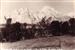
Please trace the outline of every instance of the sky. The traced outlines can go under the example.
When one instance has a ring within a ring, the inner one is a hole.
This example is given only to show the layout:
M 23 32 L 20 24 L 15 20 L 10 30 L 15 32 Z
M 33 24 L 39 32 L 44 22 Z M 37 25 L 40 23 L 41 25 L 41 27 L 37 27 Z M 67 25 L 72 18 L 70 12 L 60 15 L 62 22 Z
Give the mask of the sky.
M 75 10 L 74 11 L 75 6 L 74 8 L 75 4 L 74 5 L 75 1 L 73 0 L 1 0 L 0 5 L 0 16 L 1 14 L 0 18 L 4 18 L 2 17 L 6 15 L 8 14 L 8 15 L 15 10 L 22 8 L 28 8 L 34 11 L 38 11 L 39 9 L 39 11 L 45 6 L 49 6 L 55 9 L 60 12 L 65 13 L 74 12 Z M 0 21 L 2 21 L 1 19 Z

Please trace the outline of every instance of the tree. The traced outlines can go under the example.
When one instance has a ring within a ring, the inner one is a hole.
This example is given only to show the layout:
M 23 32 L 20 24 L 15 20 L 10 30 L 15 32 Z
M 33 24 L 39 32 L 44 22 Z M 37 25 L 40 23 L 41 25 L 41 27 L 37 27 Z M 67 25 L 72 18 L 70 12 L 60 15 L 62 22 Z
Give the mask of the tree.
M 52 21 L 50 27 L 51 33 L 55 36 L 59 36 L 60 34 L 60 22 L 58 21 Z
M 71 35 L 75 35 L 75 18 L 71 18 L 69 21 L 70 25 L 70 31 Z
M 65 35 L 69 35 L 69 33 L 70 27 L 68 22 L 66 21 L 62 23 L 62 34 Z

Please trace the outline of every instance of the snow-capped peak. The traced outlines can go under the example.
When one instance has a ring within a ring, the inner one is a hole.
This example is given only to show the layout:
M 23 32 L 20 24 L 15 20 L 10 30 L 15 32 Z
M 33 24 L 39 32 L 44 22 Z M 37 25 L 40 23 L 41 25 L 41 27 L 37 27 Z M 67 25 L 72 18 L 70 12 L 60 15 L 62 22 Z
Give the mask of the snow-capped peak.
M 32 19 L 33 21 L 35 17 L 34 16 L 33 10 L 32 12 L 30 9 L 26 8 L 22 8 L 15 10 L 12 14 L 11 12 L 12 23 L 13 23 L 17 21 L 22 23 L 26 22 L 27 23 L 32 23 Z
M 42 10 L 40 11 L 50 11 L 52 13 L 57 13 L 55 14 L 60 13 L 53 8 L 49 6 L 44 6 Z
M 66 15 L 72 18 L 75 18 L 75 12 L 69 12 L 71 13 L 67 13 Z
M 59 20 L 61 16 L 62 16 L 64 15 L 60 12 L 59 12 L 53 8 L 49 6 L 44 6 L 39 13 L 39 15 L 41 18 L 46 16 L 47 20 L 49 17 L 52 17 L 52 20 Z
M 73 13 L 68 13 L 65 15 L 62 13 L 53 8 L 49 6 L 43 6 L 45 7 L 41 8 L 41 10 L 35 12 L 32 10 L 28 8 L 21 8 L 14 11 L 10 14 L 10 18 L 12 18 L 12 23 L 16 22 L 17 21 L 22 23 L 26 22 L 27 23 L 32 23 L 33 22 L 34 23 L 39 22 L 42 18 L 46 17 L 46 19 L 49 19 L 51 16 L 51 21 L 55 20 L 64 21 L 70 18 L 69 16 L 73 16 L 71 15 L 75 16 L 75 14 Z M 35 20 L 35 21 L 34 22 L 34 20 Z

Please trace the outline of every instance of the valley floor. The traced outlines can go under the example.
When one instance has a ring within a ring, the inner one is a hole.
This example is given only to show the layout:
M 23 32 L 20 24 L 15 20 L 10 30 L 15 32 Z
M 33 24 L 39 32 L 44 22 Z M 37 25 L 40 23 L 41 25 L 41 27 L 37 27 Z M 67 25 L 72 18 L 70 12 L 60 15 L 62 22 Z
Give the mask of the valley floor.
M 67 36 L 56 36 L 52 37 L 47 37 L 34 39 L 27 40 L 23 40 L 15 42 L 12 42 L 8 43 L 10 42 L 0 43 L 0 48 L 1 50 L 8 49 L 19 49 L 17 50 L 21 49 L 32 48 L 51 48 L 58 49 L 56 48 L 60 49 L 59 48 L 66 50 L 67 48 L 67 50 L 71 49 L 69 50 L 75 49 L 75 37 Z

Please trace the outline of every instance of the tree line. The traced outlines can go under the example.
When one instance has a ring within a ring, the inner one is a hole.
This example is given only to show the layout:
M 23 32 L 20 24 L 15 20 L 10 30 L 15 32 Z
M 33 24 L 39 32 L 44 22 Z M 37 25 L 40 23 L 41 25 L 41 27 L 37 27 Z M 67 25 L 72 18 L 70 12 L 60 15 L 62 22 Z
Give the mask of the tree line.
M 68 21 L 60 22 L 56 20 L 51 22 L 45 21 L 45 18 L 44 18 L 39 22 L 36 24 L 30 24 L 30 28 L 27 23 L 22 23 L 18 22 L 11 24 L 12 20 L 13 19 L 9 18 L 6 20 L 6 24 L 4 28 L 1 28 L 0 37 L 0 41 L 3 42 L 12 42 L 21 40 L 30 39 L 42 37 L 46 37 L 55 36 L 63 36 L 64 35 L 75 36 L 75 18 L 70 18 Z

